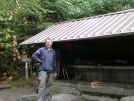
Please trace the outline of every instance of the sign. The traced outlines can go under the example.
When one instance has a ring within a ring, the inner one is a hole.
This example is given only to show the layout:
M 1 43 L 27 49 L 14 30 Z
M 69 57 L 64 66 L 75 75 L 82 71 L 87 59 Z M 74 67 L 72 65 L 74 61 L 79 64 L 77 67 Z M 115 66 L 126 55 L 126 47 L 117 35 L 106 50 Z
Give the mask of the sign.
M 23 57 L 22 62 L 31 62 L 33 60 L 30 58 L 24 58 Z
M 31 58 L 27 58 L 27 55 L 24 56 L 26 57 L 22 59 L 22 62 L 25 62 L 25 72 L 26 80 L 28 80 L 28 62 L 31 62 L 33 60 Z

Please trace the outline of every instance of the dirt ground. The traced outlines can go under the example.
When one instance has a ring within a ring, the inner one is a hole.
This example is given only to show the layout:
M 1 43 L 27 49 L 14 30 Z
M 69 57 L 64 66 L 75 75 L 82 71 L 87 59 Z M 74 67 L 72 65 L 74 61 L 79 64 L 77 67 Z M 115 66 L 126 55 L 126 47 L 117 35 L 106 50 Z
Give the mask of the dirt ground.
M 17 88 L 7 89 L 0 90 L 0 101 L 17 101 L 18 97 L 21 95 L 34 94 L 36 93 L 36 90 L 33 88 L 24 87 L 24 89 L 22 86 L 21 88 Z

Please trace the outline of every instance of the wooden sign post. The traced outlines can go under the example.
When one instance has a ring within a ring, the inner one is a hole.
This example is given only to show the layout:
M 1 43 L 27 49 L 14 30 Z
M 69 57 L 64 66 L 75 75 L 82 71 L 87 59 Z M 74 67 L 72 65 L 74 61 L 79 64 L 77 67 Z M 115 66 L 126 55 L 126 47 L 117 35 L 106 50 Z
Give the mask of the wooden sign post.
M 25 58 L 22 59 L 22 62 L 25 62 L 25 75 L 27 81 L 28 79 L 28 62 L 31 62 L 32 59 L 31 58 L 27 58 L 27 54 L 25 57 Z

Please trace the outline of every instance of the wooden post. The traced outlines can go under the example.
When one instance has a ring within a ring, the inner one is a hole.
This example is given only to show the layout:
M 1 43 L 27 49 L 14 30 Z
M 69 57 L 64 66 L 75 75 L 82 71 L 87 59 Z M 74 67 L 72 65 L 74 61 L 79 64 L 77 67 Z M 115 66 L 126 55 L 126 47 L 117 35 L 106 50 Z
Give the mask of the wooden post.
M 28 62 L 25 62 L 25 72 L 26 80 L 28 80 Z
M 31 62 L 31 58 L 27 58 L 27 54 L 25 57 L 25 58 L 22 59 L 22 62 L 25 62 L 25 75 L 27 81 L 28 79 L 28 62 Z

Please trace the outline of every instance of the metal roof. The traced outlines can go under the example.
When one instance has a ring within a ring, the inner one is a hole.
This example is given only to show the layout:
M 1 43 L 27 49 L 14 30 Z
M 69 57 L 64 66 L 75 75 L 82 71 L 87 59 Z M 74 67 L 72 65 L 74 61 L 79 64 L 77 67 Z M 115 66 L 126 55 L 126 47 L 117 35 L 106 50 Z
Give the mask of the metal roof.
M 43 43 L 45 39 L 45 38 L 49 37 L 53 39 L 54 42 L 59 41 L 57 42 L 72 40 L 90 39 L 96 38 L 107 37 L 119 36 L 126 35 L 134 34 L 134 9 L 129 9 L 131 10 L 128 10 L 112 13 L 101 15 L 84 18 L 72 20 L 70 21 L 60 22 L 55 24 L 39 33 L 32 37 L 28 39 L 21 43 L 19 44 L 21 45 L 37 43 Z

